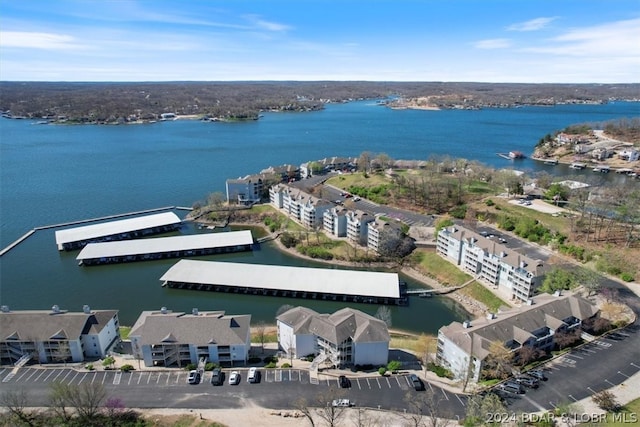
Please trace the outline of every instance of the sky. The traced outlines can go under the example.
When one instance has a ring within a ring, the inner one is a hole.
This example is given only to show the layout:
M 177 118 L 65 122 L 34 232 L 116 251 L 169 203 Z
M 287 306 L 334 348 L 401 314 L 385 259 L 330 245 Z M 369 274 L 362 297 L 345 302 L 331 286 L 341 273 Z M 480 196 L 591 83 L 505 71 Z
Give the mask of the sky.
M 0 81 L 319 81 L 446 81 L 526 83 L 640 83 L 640 0 L 170 0 L 0 0 Z

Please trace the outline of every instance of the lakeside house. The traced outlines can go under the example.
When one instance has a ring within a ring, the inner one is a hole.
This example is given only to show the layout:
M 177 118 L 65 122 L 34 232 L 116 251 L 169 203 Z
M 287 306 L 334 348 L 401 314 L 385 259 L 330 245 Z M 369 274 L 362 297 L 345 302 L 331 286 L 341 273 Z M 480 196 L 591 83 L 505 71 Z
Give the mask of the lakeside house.
M 452 323 L 439 329 L 437 346 L 436 363 L 450 370 L 456 379 L 478 381 L 485 363 L 490 355 L 491 343 L 498 342 L 516 353 L 526 347 L 542 351 L 550 351 L 556 344 L 555 338 L 561 334 L 565 334 L 579 329 L 584 322 L 595 317 L 598 312 L 598 308 L 584 298 L 574 295 L 563 296 L 559 294 L 553 295 L 541 295 L 529 300 L 519 308 L 512 308 L 469 321 Z
M 51 310 L 24 310 L 12 311 L 4 304 L 0 309 L 0 365 L 10 365 L 31 360 L 41 363 L 81 362 L 105 357 L 109 349 L 120 340 L 118 314 L 118 310 L 92 310 L 86 304 L 81 312 L 71 312 L 54 305 Z
M 500 289 L 508 293 L 513 300 L 526 301 L 532 296 L 534 291 L 542 282 L 545 272 L 542 262 L 538 260 L 534 260 L 484 236 L 479 235 L 473 231 L 460 226 L 452 226 L 441 230 L 438 234 L 436 245 L 436 252 L 445 259 L 455 264 L 462 270 L 496 289 Z
M 212 311 L 202 312 L 194 308 L 191 313 L 174 312 L 163 307 L 160 311 L 143 311 L 130 331 L 132 350 L 137 358 L 144 361 L 145 366 L 183 367 L 190 363 L 196 364 L 202 359 L 211 362 L 233 365 L 235 363 L 246 364 L 251 345 L 250 338 L 250 327 L 251 315 L 226 315 L 224 311 Z
M 291 309 L 276 317 L 279 348 L 294 358 L 313 356 L 315 365 L 328 361 L 336 367 L 363 365 L 383 366 L 387 364 L 390 338 L 387 326 L 383 321 L 360 311 L 350 308 L 344 308 L 332 314 L 320 314 L 311 309 L 299 306 Z
M 264 187 L 265 177 L 262 175 L 247 175 L 247 176 L 234 179 L 227 179 L 225 184 L 226 188 L 226 197 L 228 202 L 248 206 L 260 202 L 264 191 Z

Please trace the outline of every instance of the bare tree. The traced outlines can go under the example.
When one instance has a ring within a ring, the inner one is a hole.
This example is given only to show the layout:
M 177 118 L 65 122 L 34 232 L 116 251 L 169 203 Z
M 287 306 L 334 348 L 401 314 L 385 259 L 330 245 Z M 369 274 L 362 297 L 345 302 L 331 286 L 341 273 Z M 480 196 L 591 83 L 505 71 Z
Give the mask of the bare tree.
M 490 343 L 488 350 L 489 354 L 486 359 L 485 365 L 486 367 L 485 371 L 490 377 L 504 379 L 510 374 L 514 355 L 509 348 L 499 341 L 494 341 Z
M 27 408 L 29 400 L 28 394 L 23 390 L 18 391 L 5 391 L 0 397 L 0 405 L 6 409 L 10 416 L 21 423 L 31 426 L 37 425 L 37 420 L 39 416 L 39 412 L 34 410 L 28 410 Z
M 67 420 L 71 418 L 70 408 L 74 408 L 80 418 L 86 420 L 91 420 L 99 414 L 103 403 L 107 396 L 106 392 L 102 384 L 97 383 L 93 384 L 86 382 L 79 385 L 72 385 L 56 382 L 52 386 L 52 390 L 50 396 L 50 405 L 55 413 Z
M 384 322 L 388 328 L 390 328 L 392 324 L 392 315 L 391 311 L 388 306 L 382 305 L 377 310 L 374 316 L 376 318 Z
M 295 401 L 293 405 L 295 408 L 303 414 L 312 427 L 315 427 L 314 411 L 313 407 L 310 406 L 308 401 L 303 397 L 301 397 Z
M 451 414 L 443 408 L 445 406 L 440 404 L 442 399 L 431 390 L 426 390 L 422 393 L 416 394 L 409 392 L 406 394 L 404 400 L 408 408 L 408 412 L 405 416 L 411 424 L 417 427 L 422 425 L 426 425 L 432 427 L 444 427 L 448 424 Z
M 59 362 L 63 362 L 66 367 L 66 362 L 70 359 L 71 355 L 70 349 L 69 345 L 67 341 L 57 341 L 57 347 L 51 354 L 53 361 Z
M 313 427 L 315 427 L 317 419 L 322 421 L 331 427 L 337 426 L 346 414 L 346 407 L 331 404 L 333 401 L 344 397 L 344 393 L 341 389 L 330 388 L 325 392 L 321 392 L 316 395 L 312 401 L 308 401 L 305 397 L 301 397 L 294 402 L 294 407 L 301 412 Z

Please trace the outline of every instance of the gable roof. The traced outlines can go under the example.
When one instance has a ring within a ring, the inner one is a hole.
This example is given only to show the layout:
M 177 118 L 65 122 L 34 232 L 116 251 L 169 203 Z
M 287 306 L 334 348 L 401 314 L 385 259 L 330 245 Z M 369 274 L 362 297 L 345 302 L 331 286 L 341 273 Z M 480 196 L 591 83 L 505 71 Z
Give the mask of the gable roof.
M 350 308 L 344 308 L 330 315 L 326 314 L 319 314 L 312 310 L 304 307 L 296 307 L 278 316 L 276 319 L 292 327 L 295 334 L 303 335 L 308 334 L 313 334 L 337 345 L 351 338 L 353 342 L 389 342 L 388 328 L 383 321 L 360 311 Z
M 0 341 L 14 340 L 27 341 L 72 340 L 78 340 L 82 335 L 99 333 L 112 318 L 117 315 L 118 310 L 96 310 L 89 313 L 61 311 L 57 312 L 45 310 L 22 310 L 16 311 L 0 312 Z
M 167 343 L 198 345 L 206 345 L 213 344 L 224 345 L 245 344 L 249 332 L 251 315 L 225 315 L 225 311 L 199 312 L 195 314 L 191 313 L 164 311 L 144 311 L 136 322 L 130 333 L 130 337 L 139 337 L 141 345 L 149 345 Z
M 488 355 L 489 344 L 494 341 L 498 341 L 504 344 L 513 340 L 520 344 L 535 336 L 533 333 L 543 328 L 548 328 L 554 331 L 567 324 L 567 320 L 574 317 L 583 321 L 593 316 L 598 312 L 598 308 L 582 297 L 575 295 L 562 296 L 540 295 L 532 300 L 533 304 L 499 313 L 494 319 L 480 318 L 476 319 L 467 327 L 458 322 L 454 322 L 447 326 L 441 328 L 440 332 L 469 355 L 473 351 L 474 356 L 482 359 Z

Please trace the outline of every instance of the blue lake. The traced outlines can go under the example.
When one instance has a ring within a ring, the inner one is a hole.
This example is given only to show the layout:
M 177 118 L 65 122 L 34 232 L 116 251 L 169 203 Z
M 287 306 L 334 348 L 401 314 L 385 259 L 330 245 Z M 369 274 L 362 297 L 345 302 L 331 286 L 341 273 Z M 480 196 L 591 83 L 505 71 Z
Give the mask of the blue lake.
M 532 171 L 545 170 L 554 174 L 570 173 L 565 167 L 543 165 L 529 159 L 513 162 L 498 157 L 496 153 L 517 150 L 530 154 L 538 140 L 547 134 L 576 123 L 591 123 L 640 115 L 640 103 L 618 102 L 602 105 L 572 105 L 467 111 L 391 110 L 369 101 L 329 105 L 323 111 L 308 113 L 266 113 L 259 121 L 243 123 L 209 123 L 182 120 L 145 125 L 113 126 L 88 126 L 37 125 L 25 120 L 0 119 L 0 246 L 4 247 L 34 227 L 165 206 L 189 206 L 213 192 L 223 192 L 225 180 L 257 172 L 271 165 L 296 164 L 331 156 L 357 156 L 364 151 L 384 153 L 395 159 L 427 159 L 434 156 L 462 157 L 495 166 Z M 132 323 L 141 310 L 166 306 L 174 310 L 224 309 L 231 313 L 252 313 L 255 319 L 272 321 L 276 310 L 282 304 L 304 304 L 321 311 L 332 311 L 342 306 L 335 303 L 255 297 L 161 289 L 159 278 L 173 262 L 169 261 L 81 269 L 75 262 L 76 253 L 66 254 L 57 251 L 52 230 L 38 232 L 0 259 L 0 303 L 15 309 L 48 308 L 54 304 L 77 311 L 86 303 L 96 308 L 119 308 L 123 324 Z M 394 326 L 415 331 L 435 332 L 440 325 L 465 316 L 450 300 L 412 299 L 410 308 L 393 308 Z M 214 258 L 244 262 L 277 263 L 291 265 L 314 265 L 284 256 L 267 244 L 257 253 Z M 357 306 L 373 314 L 376 306 Z M 606 179 L 625 179 L 614 174 Z

